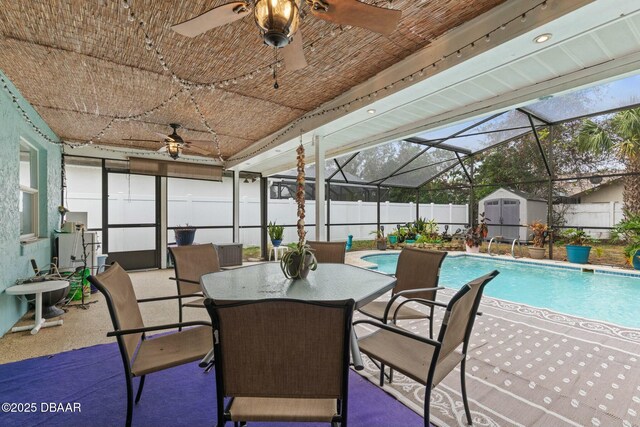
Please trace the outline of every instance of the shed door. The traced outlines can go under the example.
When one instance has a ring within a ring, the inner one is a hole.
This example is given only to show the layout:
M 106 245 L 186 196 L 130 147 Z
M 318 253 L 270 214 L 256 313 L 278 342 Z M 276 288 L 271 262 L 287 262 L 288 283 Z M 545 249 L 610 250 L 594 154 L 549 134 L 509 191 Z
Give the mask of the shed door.
M 519 238 L 520 208 L 520 201 L 516 199 L 495 199 L 484 202 L 485 216 L 489 231 L 488 236 L 493 237 L 501 236 L 503 240 L 511 241 Z
M 520 209 L 520 201 L 515 199 L 501 199 L 501 213 L 502 235 L 506 240 L 513 240 L 519 238 Z
M 501 227 L 500 223 L 501 211 L 500 203 L 501 199 L 493 199 L 495 200 L 484 201 L 484 209 L 486 222 L 488 226 L 488 236 L 489 238 L 501 235 Z

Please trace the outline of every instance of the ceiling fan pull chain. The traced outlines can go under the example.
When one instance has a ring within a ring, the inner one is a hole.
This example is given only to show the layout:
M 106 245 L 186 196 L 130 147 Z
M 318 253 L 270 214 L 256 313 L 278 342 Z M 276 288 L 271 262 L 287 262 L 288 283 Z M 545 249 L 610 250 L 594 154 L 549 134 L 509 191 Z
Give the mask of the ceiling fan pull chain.
M 273 67 L 273 77 L 275 81 L 273 88 L 277 90 L 279 87 L 279 85 L 277 80 L 277 76 L 278 52 L 278 48 L 276 47 L 274 47 L 275 55 L 275 61 Z

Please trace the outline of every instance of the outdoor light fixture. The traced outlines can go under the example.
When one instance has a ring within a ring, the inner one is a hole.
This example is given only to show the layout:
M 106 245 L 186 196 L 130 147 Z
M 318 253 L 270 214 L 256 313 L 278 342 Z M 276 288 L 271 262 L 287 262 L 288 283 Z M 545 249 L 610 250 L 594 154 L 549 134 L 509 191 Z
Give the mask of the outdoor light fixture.
M 249 182 L 248 176 L 247 178 L 246 176 L 243 182 L 243 183 L 248 184 Z
M 535 39 L 534 37 L 534 42 L 537 43 L 542 43 L 546 42 L 551 39 L 552 35 L 553 34 L 547 33 L 539 35 Z
M 280 48 L 286 46 L 291 40 L 291 38 L 298 28 L 299 22 L 299 6 L 300 0 L 258 0 L 255 2 L 254 15 L 256 23 L 261 30 L 265 43 L 271 46 Z
M 176 141 L 169 141 L 166 146 L 167 148 L 167 152 L 171 158 L 176 159 L 178 158 L 181 152 L 181 144 Z

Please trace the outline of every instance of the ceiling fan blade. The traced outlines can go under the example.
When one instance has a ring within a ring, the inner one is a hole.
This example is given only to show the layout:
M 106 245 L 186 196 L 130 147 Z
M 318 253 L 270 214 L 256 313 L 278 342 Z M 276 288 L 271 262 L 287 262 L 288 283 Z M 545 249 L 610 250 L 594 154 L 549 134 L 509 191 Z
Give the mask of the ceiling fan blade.
M 133 142 L 147 142 L 158 143 L 162 143 L 162 141 L 155 140 L 139 139 L 131 138 L 127 138 L 129 139 L 122 139 L 122 141 Z
M 157 132 L 153 132 L 157 135 L 163 139 L 163 141 L 166 140 L 173 141 L 173 138 L 165 134 Z M 158 142 L 157 140 L 156 142 Z
M 193 145 L 189 145 L 185 147 L 185 148 L 190 151 L 201 154 L 206 155 L 212 154 L 210 151 L 196 147 Z
M 308 65 L 303 50 L 303 41 L 301 31 L 299 30 L 294 35 L 291 42 L 282 49 L 283 57 L 285 66 L 288 71 L 295 71 L 304 68 Z
M 402 14 L 400 10 L 382 8 L 375 6 L 363 3 L 357 0 L 325 0 L 328 5 L 328 11 L 316 10 L 312 7 L 311 12 L 315 17 L 341 25 L 349 25 L 364 28 L 385 35 L 389 35 L 394 31 L 398 24 Z
M 214 28 L 228 24 L 242 18 L 251 12 L 248 3 L 243 1 L 238 1 L 225 4 L 205 12 L 194 18 L 172 26 L 171 29 L 178 33 L 188 37 L 194 37 Z

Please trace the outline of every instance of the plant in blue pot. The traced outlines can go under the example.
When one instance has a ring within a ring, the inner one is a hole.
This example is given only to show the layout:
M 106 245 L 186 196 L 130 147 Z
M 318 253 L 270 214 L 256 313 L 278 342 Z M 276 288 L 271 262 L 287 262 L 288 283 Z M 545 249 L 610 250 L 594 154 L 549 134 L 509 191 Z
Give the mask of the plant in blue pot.
M 183 246 L 192 245 L 194 241 L 196 231 L 195 227 L 191 226 L 190 227 L 188 223 L 184 226 L 179 226 L 174 229 L 175 238 L 177 246 Z
M 279 247 L 281 244 L 283 239 L 284 227 L 276 224 L 275 222 L 269 222 L 268 227 L 268 232 L 271 242 L 274 247 Z
M 585 264 L 588 262 L 591 248 L 588 244 L 593 242 L 593 239 L 584 232 L 584 230 L 571 228 L 564 231 L 561 235 L 567 244 L 566 243 L 567 260 L 572 263 Z
M 612 236 L 613 239 L 620 242 L 626 243 L 624 250 L 625 257 L 636 270 L 640 270 L 640 214 L 633 214 L 629 211 L 624 211 L 624 219 L 617 224 L 613 231 Z

